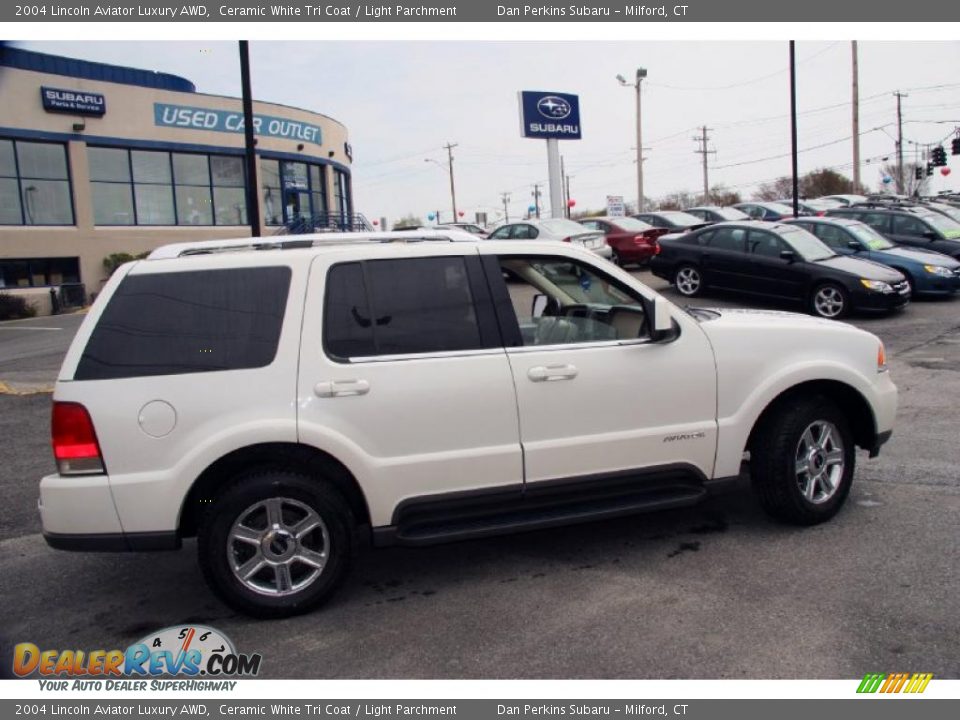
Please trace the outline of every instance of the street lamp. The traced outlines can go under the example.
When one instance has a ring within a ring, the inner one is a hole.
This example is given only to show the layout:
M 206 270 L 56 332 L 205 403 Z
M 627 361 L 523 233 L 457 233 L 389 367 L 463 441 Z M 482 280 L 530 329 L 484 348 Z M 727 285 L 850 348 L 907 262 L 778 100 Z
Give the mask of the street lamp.
M 636 71 L 636 78 L 634 83 L 628 82 L 624 76 L 618 74 L 616 77 L 621 86 L 626 87 L 634 87 L 636 92 L 636 115 L 637 137 L 637 164 L 638 194 L 637 211 L 642 212 L 644 208 L 643 167 L 643 155 L 641 113 L 641 82 L 647 75 L 647 70 L 639 67 Z

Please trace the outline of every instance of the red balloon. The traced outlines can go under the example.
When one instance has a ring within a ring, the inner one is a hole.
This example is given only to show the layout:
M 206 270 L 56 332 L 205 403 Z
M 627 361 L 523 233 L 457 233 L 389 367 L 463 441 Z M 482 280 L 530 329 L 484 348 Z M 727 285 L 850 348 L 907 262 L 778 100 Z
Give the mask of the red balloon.
M 942 167 L 940 171 L 943 176 L 947 176 L 950 174 L 951 170 L 949 167 Z
M 375 219 L 375 220 L 372 221 L 373 225 L 375 226 L 379 225 L 379 221 Z
M 567 205 L 568 203 L 568 207 L 572 208 L 576 205 L 576 201 L 573 199 L 569 199 Z
M 464 211 L 460 210 L 462 211 L 458 211 L 458 216 L 462 218 L 464 215 L 465 214 Z

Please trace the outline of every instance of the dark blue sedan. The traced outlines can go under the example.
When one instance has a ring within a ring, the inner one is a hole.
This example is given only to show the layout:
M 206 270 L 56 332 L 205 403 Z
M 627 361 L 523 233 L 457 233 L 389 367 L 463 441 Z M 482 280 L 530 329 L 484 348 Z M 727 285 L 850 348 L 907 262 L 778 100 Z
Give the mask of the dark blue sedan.
M 879 263 L 895 269 L 905 275 L 911 286 L 913 295 L 951 295 L 960 289 L 960 262 L 945 254 L 916 248 L 896 245 L 864 222 L 839 217 L 805 217 L 784 221 L 790 224 L 795 224 L 812 233 L 837 253 L 852 255 Z

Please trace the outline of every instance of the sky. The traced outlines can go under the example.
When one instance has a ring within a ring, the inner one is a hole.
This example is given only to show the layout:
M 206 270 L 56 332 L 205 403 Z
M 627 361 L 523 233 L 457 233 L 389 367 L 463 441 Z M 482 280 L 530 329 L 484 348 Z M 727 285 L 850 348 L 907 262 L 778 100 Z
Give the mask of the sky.
M 532 201 L 533 184 L 548 181 L 545 141 L 520 138 L 517 92 L 521 90 L 547 90 L 580 95 L 583 139 L 559 143 L 576 210 L 603 209 L 608 194 L 637 199 L 635 90 L 618 85 L 618 73 L 632 80 L 638 67 L 647 69 L 642 95 L 645 196 L 657 200 L 682 191 L 697 193 L 702 189 L 702 165 L 693 136 L 708 126 L 709 183 L 739 191 L 746 200 L 761 183 L 790 173 L 790 109 L 787 41 L 613 41 L 609 42 L 381 41 L 261 42 L 250 43 L 254 99 L 292 105 L 331 116 L 347 126 L 354 154 L 353 177 L 356 210 L 371 218 L 394 220 L 411 214 L 422 219 L 437 209 L 446 222 L 452 214 L 444 145 L 452 142 L 458 208 L 471 220 L 479 210 L 493 222 L 503 216 L 502 192 L 509 193 L 509 217 L 518 218 Z M 862 182 L 879 189 L 883 161 L 894 162 L 897 125 L 895 90 L 901 91 L 905 161 L 912 161 L 918 144 L 948 142 L 960 125 L 960 42 L 873 42 L 859 42 L 859 76 Z M 844 40 L 796 43 L 799 173 L 829 167 L 851 176 L 851 44 Z M 236 42 L 162 42 L 57 41 L 17 43 L 27 49 L 172 73 L 189 78 L 201 93 L 240 96 L 239 63 Z M 960 158 L 948 157 L 955 172 L 948 177 L 935 173 L 931 190 L 960 189 Z

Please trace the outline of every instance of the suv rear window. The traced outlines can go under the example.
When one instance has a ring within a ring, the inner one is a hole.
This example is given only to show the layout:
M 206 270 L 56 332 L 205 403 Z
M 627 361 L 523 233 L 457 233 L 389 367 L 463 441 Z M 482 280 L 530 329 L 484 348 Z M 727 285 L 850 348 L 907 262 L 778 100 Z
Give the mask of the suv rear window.
M 76 381 L 179 374 L 254 368 L 269 365 L 275 357 L 288 295 L 291 273 L 289 267 L 259 267 L 201 271 L 131 275 L 124 279 L 110 300 L 88 341 L 75 374 Z
M 324 345 L 330 356 L 340 359 L 370 356 L 461 351 L 495 346 L 496 340 L 484 317 L 479 317 L 474 302 L 482 281 L 478 264 L 468 265 L 462 257 L 435 257 L 344 263 L 333 266 L 328 273 L 324 317 Z

